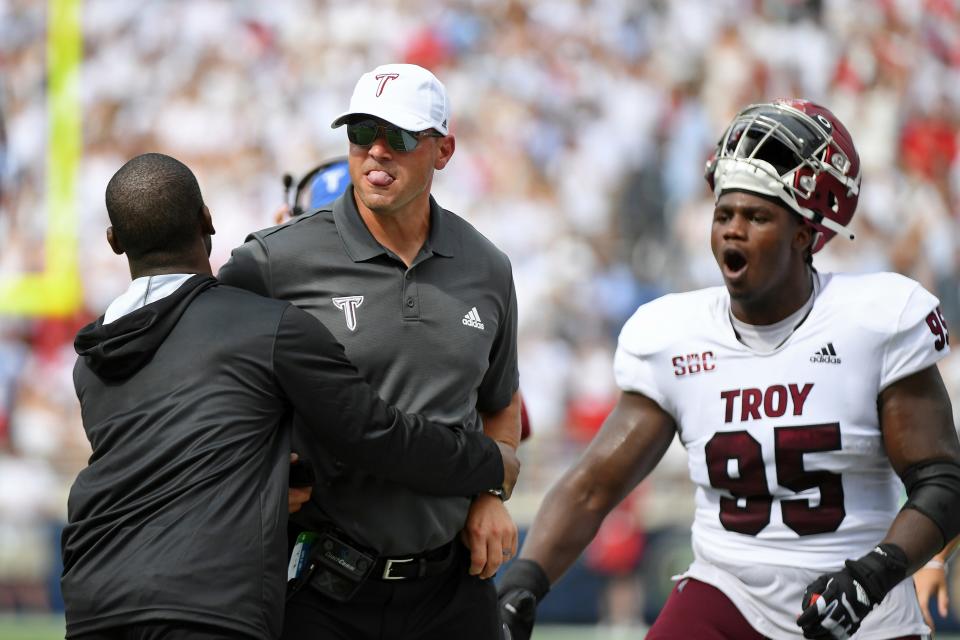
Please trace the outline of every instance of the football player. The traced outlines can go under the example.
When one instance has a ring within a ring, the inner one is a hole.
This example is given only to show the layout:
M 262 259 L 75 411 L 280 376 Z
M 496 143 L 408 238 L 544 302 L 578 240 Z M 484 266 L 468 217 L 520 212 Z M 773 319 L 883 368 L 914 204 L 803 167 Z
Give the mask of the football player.
M 950 402 L 935 363 L 949 352 L 949 334 L 936 298 L 916 282 L 896 274 L 849 275 L 817 272 L 811 257 L 837 234 L 848 237 L 860 189 L 860 160 L 848 131 L 831 111 L 805 100 L 790 100 L 750 106 L 739 113 L 724 133 L 705 173 L 716 198 L 710 243 L 726 286 L 662 297 L 639 308 L 622 329 L 613 367 L 622 396 L 584 455 L 551 489 L 540 508 L 519 559 L 506 570 L 498 587 L 504 626 L 514 640 L 530 637 L 536 605 L 592 539 L 605 515 L 654 468 L 676 434 L 689 453 L 689 473 L 696 486 L 696 510 L 692 533 L 694 561 L 680 579 L 646 638 L 748 639 L 793 637 L 878 639 L 917 638 L 927 633 L 911 580 L 904 581 L 960 531 L 960 453 Z M 908 502 L 898 508 L 902 485 L 906 487 Z

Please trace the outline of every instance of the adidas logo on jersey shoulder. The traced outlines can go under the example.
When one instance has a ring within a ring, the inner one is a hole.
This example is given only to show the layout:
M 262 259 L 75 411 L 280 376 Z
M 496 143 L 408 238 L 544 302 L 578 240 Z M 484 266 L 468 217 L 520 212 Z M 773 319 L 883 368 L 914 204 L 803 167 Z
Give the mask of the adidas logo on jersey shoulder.
M 484 325 L 480 318 L 479 314 L 476 307 L 473 307 L 462 319 L 462 324 L 476 328 L 480 330 L 484 330 Z
M 832 341 L 814 353 L 810 358 L 810 362 L 814 363 L 818 363 L 841 364 L 841 358 L 838 356 L 833 344 Z

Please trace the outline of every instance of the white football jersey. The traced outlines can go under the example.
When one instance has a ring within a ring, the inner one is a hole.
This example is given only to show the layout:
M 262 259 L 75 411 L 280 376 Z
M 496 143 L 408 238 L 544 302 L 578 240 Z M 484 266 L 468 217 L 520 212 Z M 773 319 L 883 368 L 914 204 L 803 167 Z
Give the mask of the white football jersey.
M 757 631 L 772 638 L 802 638 L 797 622 L 804 587 L 819 575 L 841 569 L 846 559 L 860 557 L 881 541 L 898 511 L 902 484 L 890 466 L 883 447 L 876 396 L 888 385 L 934 364 L 949 352 L 948 335 L 936 298 L 917 283 L 897 274 L 865 275 L 821 274 L 814 304 L 805 321 L 772 353 L 757 353 L 738 341 L 731 323 L 729 295 L 723 286 L 664 297 L 640 307 L 621 332 L 614 365 L 618 387 L 650 397 L 676 420 L 680 439 L 689 453 L 689 471 L 696 488 L 696 510 L 692 534 L 695 561 L 686 575 L 714 585 L 729 596 Z M 863 640 L 926 633 L 910 579 L 900 584 L 866 619 L 856 637 Z

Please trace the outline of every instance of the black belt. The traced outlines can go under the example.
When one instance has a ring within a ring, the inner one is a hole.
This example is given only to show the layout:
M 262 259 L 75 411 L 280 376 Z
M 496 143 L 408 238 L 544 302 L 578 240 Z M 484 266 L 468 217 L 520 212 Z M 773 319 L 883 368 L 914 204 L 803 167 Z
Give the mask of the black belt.
M 454 540 L 438 548 L 419 554 L 404 557 L 378 558 L 375 562 L 370 576 L 383 581 L 420 579 L 440 575 L 449 569 L 457 555 L 456 548 L 458 543 Z

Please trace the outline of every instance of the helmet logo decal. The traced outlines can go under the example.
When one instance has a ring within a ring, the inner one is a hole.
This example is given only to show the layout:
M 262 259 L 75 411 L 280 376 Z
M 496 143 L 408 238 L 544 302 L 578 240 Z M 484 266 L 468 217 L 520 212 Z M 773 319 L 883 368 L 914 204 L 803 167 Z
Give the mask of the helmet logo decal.
M 846 156 L 839 152 L 835 152 L 830 159 L 831 164 L 839 171 L 844 174 L 848 173 L 850 166 L 850 161 Z
M 828 131 L 832 129 L 832 126 L 830 122 L 824 115 L 820 114 L 816 114 L 817 119 Z
M 379 81 L 378 86 L 376 93 L 376 97 L 380 97 L 388 81 L 399 77 L 399 74 L 395 73 L 390 73 L 386 74 L 376 74 L 375 79 Z

